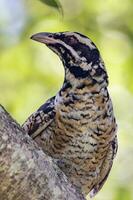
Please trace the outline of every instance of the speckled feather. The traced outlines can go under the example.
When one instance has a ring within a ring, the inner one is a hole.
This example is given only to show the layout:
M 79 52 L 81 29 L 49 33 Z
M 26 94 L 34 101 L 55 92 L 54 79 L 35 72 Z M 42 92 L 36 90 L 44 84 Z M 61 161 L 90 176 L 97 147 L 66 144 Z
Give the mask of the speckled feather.
M 63 63 L 65 71 L 65 77 L 63 85 L 61 89 L 57 94 L 57 95 L 49 100 L 27 119 L 27 120 L 23 125 L 24 130 L 38 143 L 47 154 L 54 158 L 58 165 L 67 176 L 72 183 L 82 190 L 82 191 L 86 196 L 90 191 L 90 196 L 94 196 L 102 187 L 107 178 L 112 166 L 114 157 L 115 157 L 117 150 L 117 141 L 116 130 L 117 126 L 113 112 L 113 106 L 107 89 L 108 81 L 108 76 L 99 52 L 97 48 L 91 40 L 79 33 L 71 32 L 65 32 L 63 33 L 41 33 L 33 35 L 32 39 L 39 41 L 46 44 L 51 49 L 60 57 Z

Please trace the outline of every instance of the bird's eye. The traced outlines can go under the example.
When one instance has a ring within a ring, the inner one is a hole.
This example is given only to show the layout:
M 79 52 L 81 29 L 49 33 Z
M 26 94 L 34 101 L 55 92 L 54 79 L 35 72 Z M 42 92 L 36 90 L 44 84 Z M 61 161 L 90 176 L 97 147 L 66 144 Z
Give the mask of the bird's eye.
M 76 37 L 75 39 L 73 36 L 69 36 L 69 37 L 64 38 L 64 40 L 67 44 L 72 45 L 77 43 Z
M 70 37 L 70 44 L 76 44 L 77 42 L 77 41 L 74 37 Z

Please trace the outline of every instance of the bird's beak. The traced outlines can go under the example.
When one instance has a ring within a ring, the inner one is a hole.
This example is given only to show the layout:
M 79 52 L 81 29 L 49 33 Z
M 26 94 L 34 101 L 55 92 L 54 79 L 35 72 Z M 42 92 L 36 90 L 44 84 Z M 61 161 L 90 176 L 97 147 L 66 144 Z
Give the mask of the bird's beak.
M 31 39 L 45 44 L 47 45 L 50 44 L 54 44 L 58 41 L 55 39 L 54 38 L 54 34 L 53 33 L 41 32 L 42 33 L 38 33 L 31 36 Z

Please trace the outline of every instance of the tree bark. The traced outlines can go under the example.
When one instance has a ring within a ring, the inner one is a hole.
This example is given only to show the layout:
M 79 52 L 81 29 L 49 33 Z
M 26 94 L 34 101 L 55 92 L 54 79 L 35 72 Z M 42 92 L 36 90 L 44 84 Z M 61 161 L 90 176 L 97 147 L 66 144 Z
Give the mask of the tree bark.
M 72 184 L 68 182 L 67 178 L 62 171 L 58 168 L 54 162 L 51 157 L 47 156 L 27 134 L 23 132 L 21 128 L 11 117 L 5 110 L 1 105 L 0 107 L 0 200 L 86 200 L 83 196 Z

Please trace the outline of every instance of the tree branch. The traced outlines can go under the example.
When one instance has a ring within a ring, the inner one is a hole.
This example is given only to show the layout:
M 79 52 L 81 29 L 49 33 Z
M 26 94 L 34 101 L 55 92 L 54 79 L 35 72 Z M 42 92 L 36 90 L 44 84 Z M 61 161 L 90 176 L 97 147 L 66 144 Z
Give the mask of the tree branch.
M 21 127 L 15 122 L 5 110 L 1 105 L 0 108 L 0 199 L 5 200 L 86 200 L 72 184 L 68 182 L 67 177 L 63 173 L 56 165 L 52 159 L 46 155 L 44 153 L 30 137 L 22 131 Z

